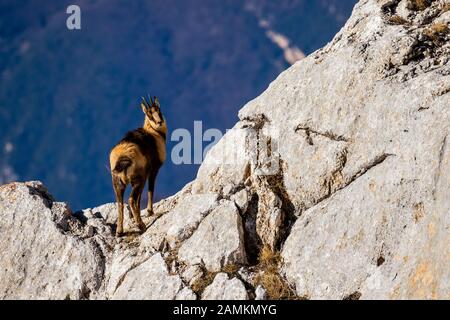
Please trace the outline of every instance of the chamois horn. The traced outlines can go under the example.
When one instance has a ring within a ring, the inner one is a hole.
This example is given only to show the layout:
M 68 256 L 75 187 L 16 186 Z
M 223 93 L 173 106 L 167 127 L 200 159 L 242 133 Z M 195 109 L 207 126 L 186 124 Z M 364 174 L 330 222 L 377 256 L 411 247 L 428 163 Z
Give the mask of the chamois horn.
M 150 109 L 151 106 L 145 97 L 142 97 L 142 102 L 144 105 L 146 109 Z

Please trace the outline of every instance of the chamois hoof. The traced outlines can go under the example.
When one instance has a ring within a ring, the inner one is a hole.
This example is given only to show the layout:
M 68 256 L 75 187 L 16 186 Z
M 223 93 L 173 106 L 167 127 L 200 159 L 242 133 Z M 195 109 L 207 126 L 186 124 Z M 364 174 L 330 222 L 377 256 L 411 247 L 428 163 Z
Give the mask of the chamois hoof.
M 116 231 L 116 237 L 122 237 L 124 234 L 123 230 L 122 232 Z
M 150 217 L 153 215 L 154 215 L 154 214 L 153 210 L 148 209 L 146 210 L 147 212 L 147 216 Z
M 139 229 L 141 232 L 142 233 L 146 231 L 146 225 L 143 223 L 142 223 L 138 225 Z

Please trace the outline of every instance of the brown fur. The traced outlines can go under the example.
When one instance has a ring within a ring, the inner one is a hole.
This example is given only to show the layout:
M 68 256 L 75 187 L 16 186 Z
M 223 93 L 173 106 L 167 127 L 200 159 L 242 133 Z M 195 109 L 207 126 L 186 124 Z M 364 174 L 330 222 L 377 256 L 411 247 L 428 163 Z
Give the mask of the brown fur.
M 127 185 L 130 184 L 132 188 L 129 200 L 130 212 L 130 218 L 136 222 L 141 231 L 145 231 L 145 225 L 142 220 L 140 214 L 140 205 L 141 195 L 147 180 L 149 184 L 148 189 L 148 205 L 147 210 L 150 215 L 153 213 L 153 202 L 154 186 L 157 174 L 166 157 L 166 143 L 167 128 L 165 120 L 160 109 L 156 96 L 154 101 L 150 98 L 151 104 L 144 99 L 141 105 L 143 111 L 145 115 L 144 127 L 128 132 L 125 136 L 112 150 L 110 154 L 110 164 L 113 186 L 118 205 L 118 216 L 116 234 L 119 236 L 123 234 L 123 196 Z

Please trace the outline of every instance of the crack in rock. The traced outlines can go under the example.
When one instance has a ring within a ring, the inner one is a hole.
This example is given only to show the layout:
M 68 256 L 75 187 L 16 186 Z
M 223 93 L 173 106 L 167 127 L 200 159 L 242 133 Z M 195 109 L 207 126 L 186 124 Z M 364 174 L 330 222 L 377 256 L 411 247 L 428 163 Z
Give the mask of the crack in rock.
M 447 140 L 447 134 L 443 139 L 441 146 L 439 150 L 438 159 L 438 164 L 434 177 L 434 185 L 432 193 L 434 201 L 435 199 L 436 201 L 436 193 L 437 187 L 440 177 L 442 169 L 442 164 L 444 156 L 446 150 Z
M 343 135 L 339 135 L 329 131 L 322 132 L 311 128 L 309 126 L 299 125 L 295 128 L 294 132 L 304 131 L 306 136 L 306 139 L 309 145 L 314 145 L 311 135 L 312 134 L 314 134 L 322 136 L 334 141 L 341 142 L 348 142 L 349 140 L 345 137 Z
M 371 169 L 376 166 L 382 163 L 390 156 L 394 156 L 394 154 L 383 153 L 383 154 L 376 157 L 371 161 L 365 165 L 363 165 L 361 169 L 356 173 L 350 177 L 344 180 L 344 182 L 339 186 L 332 188 L 331 186 L 328 188 L 330 191 L 322 197 L 317 200 L 312 206 L 306 208 L 305 210 L 315 206 L 319 204 L 329 198 L 337 192 L 347 187 L 352 183 Z M 345 166 L 345 161 L 344 164 Z

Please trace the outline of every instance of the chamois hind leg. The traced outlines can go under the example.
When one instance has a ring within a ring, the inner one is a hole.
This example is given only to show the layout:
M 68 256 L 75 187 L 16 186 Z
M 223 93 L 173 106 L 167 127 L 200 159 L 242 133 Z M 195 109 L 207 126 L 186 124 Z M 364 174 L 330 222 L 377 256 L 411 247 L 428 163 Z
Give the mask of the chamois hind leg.
M 134 220 L 134 216 L 133 211 L 131 207 L 130 206 L 128 211 L 129 217 L 132 222 L 134 221 L 137 222 Z
M 123 197 L 126 186 L 121 182 L 119 178 L 113 176 L 112 181 L 118 207 L 118 214 L 116 232 L 116 236 L 120 236 L 123 235 L 123 214 L 124 208 Z
M 143 232 L 147 229 L 141 218 L 140 213 L 140 202 L 139 204 L 140 195 L 142 192 L 144 188 L 145 184 L 145 180 L 143 181 L 132 182 L 132 189 L 129 200 L 129 204 L 133 214 L 135 222 L 136 222 L 141 232 Z
M 158 174 L 159 168 L 157 169 L 151 169 L 150 172 L 148 180 L 148 199 L 147 212 L 150 217 L 153 213 L 153 199 L 155 182 L 157 174 Z
M 139 205 L 140 208 L 141 205 L 141 199 L 142 193 L 140 193 L 137 201 Z M 145 187 L 144 185 L 143 188 Z

